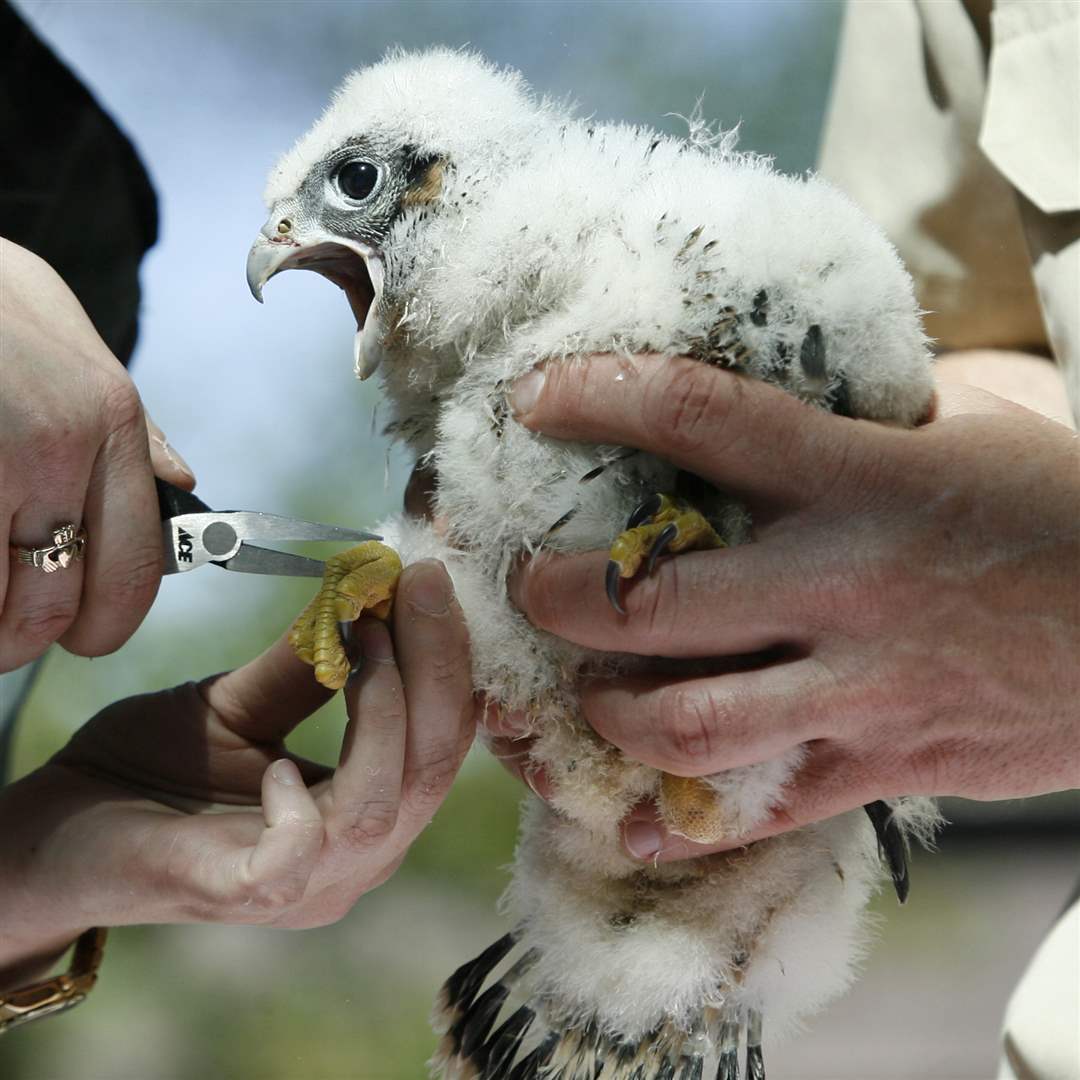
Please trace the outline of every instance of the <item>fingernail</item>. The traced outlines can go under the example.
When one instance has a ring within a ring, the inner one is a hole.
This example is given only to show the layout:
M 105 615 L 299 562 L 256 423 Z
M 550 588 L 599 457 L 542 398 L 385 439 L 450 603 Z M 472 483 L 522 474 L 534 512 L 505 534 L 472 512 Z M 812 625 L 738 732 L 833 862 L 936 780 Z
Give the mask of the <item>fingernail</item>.
M 529 413 L 535 406 L 543 387 L 545 377 L 542 370 L 535 369 L 520 378 L 514 383 L 510 396 L 510 404 L 515 415 L 519 417 Z
M 146 418 L 148 430 L 151 438 L 154 443 L 175 467 L 195 480 L 193 470 L 169 442 L 163 431 L 159 428 L 155 421 L 147 413 Z
M 171 462 L 175 467 L 195 480 L 195 474 L 191 468 L 175 448 L 163 437 L 161 443 L 161 448 Z
M 275 762 L 271 767 L 271 775 L 275 781 L 286 786 L 297 786 L 303 782 L 296 766 L 293 762 L 287 759 L 282 759 Z
M 388 631 L 385 626 L 372 619 L 366 619 L 355 625 L 354 633 L 362 658 L 383 663 L 393 662 L 394 658 L 392 642 Z
M 506 710 L 499 703 L 489 700 L 485 704 L 481 723 L 486 729 L 493 734 L 512 739 L 524 738 L 532 733 L 529 717 L 525 710 Z
M 449 608 L 450 596 L 445 575 L 435 565 L 428 565 L 417 573 L 410 584 L 409 599 L 412 604 L 426 613 L 433 615 L 445 615 Z
M 636 858 L 644 860 L 651 859 L 661 850 L 663 839 L 661 832 L 654 824 L 646 821 L 632 821 L 624 829 L 624 843 L 630 854 Z

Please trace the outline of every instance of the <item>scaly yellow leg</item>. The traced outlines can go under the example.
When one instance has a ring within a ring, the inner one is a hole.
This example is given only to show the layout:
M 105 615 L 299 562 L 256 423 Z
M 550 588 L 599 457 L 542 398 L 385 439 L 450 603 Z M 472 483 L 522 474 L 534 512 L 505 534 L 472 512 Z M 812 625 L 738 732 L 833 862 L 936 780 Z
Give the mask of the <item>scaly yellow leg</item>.
M 619 580 L 634 578 L 645 563 L 645 572 L 650 574 L 660 554 L 694 550 L 706 550 L 724 547 L 724 542 L 701 513 L 682 501 L 666 495 L 656 495 L 637 509 L 611 547 L 607 576 L 608 597 L 617 610 L 624 614 L 619 594 Z M 700 843 L 715 842 L 723 838 L 725 830 L 719 799 L 714 790 L 700 779 L 662 774 L 658 803 L 661 817 L 672 832 Z
M 338 623 L 355 621 L 363 612 L 385 620 L 390 614 L 395 588 L 402 569 L 400 557 L 390 548 L 375 541 L 369 541 L 328 559 L 325 566 L 323 583 L 317 595 L 296 620 L 289 633 L 289 642 L 299 658 L 314 667 L 317 682 L 331 689 L 340 689 L 345 683 L 351 666 L 345 653 Z
M 717 792 L 698 777 L 684 777 L 662 773 L 658 806 L 662 820 L 671 832 L 697 843 L 716 843 L 726 838 L 726 825 Z

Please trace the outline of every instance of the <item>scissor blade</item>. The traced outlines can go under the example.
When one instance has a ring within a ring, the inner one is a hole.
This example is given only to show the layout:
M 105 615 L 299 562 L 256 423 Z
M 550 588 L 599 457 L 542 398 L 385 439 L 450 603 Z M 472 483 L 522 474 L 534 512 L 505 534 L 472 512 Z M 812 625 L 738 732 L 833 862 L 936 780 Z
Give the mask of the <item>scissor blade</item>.
M 325 565 L 323 561 L 243 543 L 231 558 L 215 564 L 231 571 L 280 576 L 322 577 Z
M 366 531 L 301 520 L 279 515 L 252 511 L 235 511 L 215 514 L 216 518 L 227 523 L 235 529 L 237 535 L 247 540 L 304 541 L 355 541 L 380 540 L 382 536 Z

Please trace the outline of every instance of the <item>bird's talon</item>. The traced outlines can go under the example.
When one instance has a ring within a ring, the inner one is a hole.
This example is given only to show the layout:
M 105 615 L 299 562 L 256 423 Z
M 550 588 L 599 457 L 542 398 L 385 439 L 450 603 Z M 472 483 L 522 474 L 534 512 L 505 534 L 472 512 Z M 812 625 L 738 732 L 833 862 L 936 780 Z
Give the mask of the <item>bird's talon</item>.
M 327 559 L 322 586 L 317 595 L 295 622 L 289 633 L 289 642 L 299 659 L 314 666 L 317 681 L 328 688 L 338 689 L 344 685 L 352 666 L 346 654 L 340 624 L 354 621 L 364 613 L 386 620 L 391 610 L 394 592 L 402 567 L 400 559 L 392 549 L 375 541 L 370 541 Z
M 654 541 L 649 551 L 646 566 L 646 575 L 651 577 L 657 560 L 677 537 L 679 533 L 679 526 L 674 522 L 667 525 Z
M 637 527 L 656 515 L 662 508 L 664 496 L 657 493 L 644 500 L 631 514 L 627 521 L 626 528 L 628 530 Z
M 620 591 L 621 568 L 619 563 L 613 560 L 609 560 L 606 571 L 606 592 L 609 600 L 616 611 L 621 615 L 626 615 L 626 611 L 621 602 Z
M 610 559 L 606 572 L 606 593 L 616 611 L 625 615 L 619 592 L 619 578 L 631 579 L 637 575 L 644 564 L 646 573 L 651 575 L 658 559 L 662 554 L 724 547 L 723 541 L 702 514 L 688 505 L 667 495 L 655 494 L 641 503 L 629 517 L 626 528 L 615 540 L 610 550 Z

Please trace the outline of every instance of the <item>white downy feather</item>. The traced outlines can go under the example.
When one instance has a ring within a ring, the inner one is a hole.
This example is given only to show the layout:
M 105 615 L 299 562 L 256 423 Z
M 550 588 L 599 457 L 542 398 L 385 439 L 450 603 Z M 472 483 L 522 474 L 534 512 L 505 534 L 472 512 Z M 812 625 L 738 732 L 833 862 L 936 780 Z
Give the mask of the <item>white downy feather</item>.
M 704 338 L 731 313 L 740 369 L 825 407 L 843 391 L 855 415 L 911 425 L 927 410 L 931 392 L 929 353 L 908 277 L 884 236 L 848 199 L 816 177 L 783 177 L 764 158 L 736 153 L 733 136 L 714 135 L 695 118 L 688 141 L 625 125 L 591 125 L 560 104 L 535 98 L 518 73 L 497 69 L 472 52 L 391 53 L 383 62 L 349 77 L 321 119 L 272 172 L 267 202 L 288 198 L 322 156 L 357 134 L 374 133 L 447 161 L 442 191 L 435 205 L 402 214 L 385 241 L 382 309 L 400 315 L 382 348 L 381 376 L 400 429 L 439 470 L 438 512 L 451 526 L 446 539 L 403 517 L 378 526 L 407 562 L 432 555 L 445 560 L 469 622 L 476 686 L 507 707 L 527 709 L 536 739 L 534 756 L 554 782 L 553 810 L 536 804 L 526 817 L 507 905 L 539 957 L 527 980 L 544 1022 L 554 1028 L 595 1028 L 597 1039 L 637 1041 L 663 1031 L 690 1032 L 706 1017 L 763 1015 L 770 1031 L 789 1030 L 848 986 L 866 937 L 861 914 L 880 873 L 874 833 L 860 810 L 705 863 L 644 867 L 621 853 L 616 823 L 637 800 L 657 792 L 658 771 L 629 761 L 594 737 L 578 714 L 574 677 L 585 667 L 612 672 L 634 666 L 635 658 L 593 654 L 534 629 L 508 601 L 504 575 L 521 552 L 607 548 L 644 496 L 673 489 L 675 471 L 645 454 L 620 459 L 618 448 L 559 442 L 529 432 L 506 417 L 505 387 L 541 360 L 582 364 L 595 352 L 679 354 L 708 351 Z M 731 770 L 710 780 L 741 834 L 768 816 L 802 758 L 796 750 L 777 761 Z M 719 497 L 705 508 L 732 544 L 746 541 L 748 523 L 742 510 Z M 899 813 L 913 833 L 932 828 L 933 806 L 913 802 Z M 548 529 L 572 510 L 577 513 L 552 535 Z M 582 482 L 602 462 L 607 470 Z

